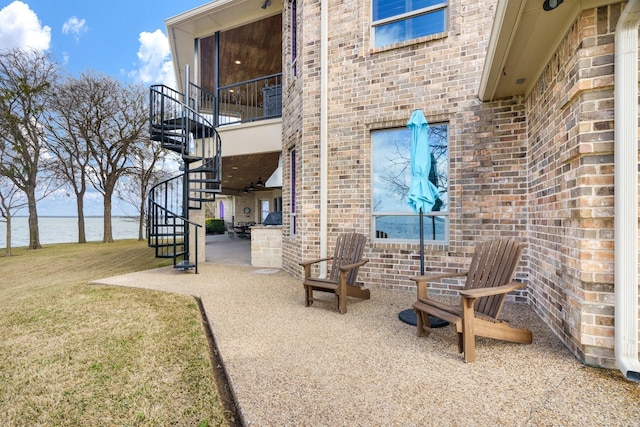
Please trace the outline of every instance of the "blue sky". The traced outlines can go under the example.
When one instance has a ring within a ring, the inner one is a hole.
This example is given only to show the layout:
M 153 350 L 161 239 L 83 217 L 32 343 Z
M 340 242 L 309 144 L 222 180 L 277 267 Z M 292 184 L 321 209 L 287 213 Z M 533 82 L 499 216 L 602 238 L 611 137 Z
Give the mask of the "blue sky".
M 33 48 L 50 53 L 63 69 L 75 76 L 90 69 L 114 77 L 126 82 L 138 82 L 146 85 L 159 84 L 174 85 L 174 77 L 164 20 L 207 3 L 205 0 L 115 0 L 105 1 L 83 0 L 34 0 L 8 1 L 0 0 L 0 50 L 15 48 Z M 67 195 L 65 191 L 59 191 L 38 202 L 38 212 L 40 216 L 59 215 L 75 216 L 75 200 Z M 90 191 L 85 200 L 85 215 L 102 215 L 101 195 Z M 134 214 L 136 210 L 124 203 L 120 203 L 114 198 L 113 215 Z
M 148 84 L 162 83 L 172 71 L 169 64 L 170 56 L 164 20 L 206 3 L 206 0 L 118 0 L 102 1 L 80 0 L 38 0 L 0 1 L 0 49 L 19 47 L 32 47 L 50 52 L 72 75 L 91 69 L 126 80 L 139 81 Z

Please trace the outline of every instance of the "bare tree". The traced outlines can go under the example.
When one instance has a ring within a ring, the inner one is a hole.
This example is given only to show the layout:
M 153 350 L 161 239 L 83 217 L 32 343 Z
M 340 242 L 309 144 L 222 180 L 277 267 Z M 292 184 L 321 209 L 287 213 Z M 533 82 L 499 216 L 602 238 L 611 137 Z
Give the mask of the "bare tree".
M 93 119 L 94 109 L 92 108 L 93 100 L 82 81 L 74 78 L 69 78 L 57 86 L 51 100 L 47 123 L 50 137 L 47 144 L 48 149 L 52 156 L 46 165 L 56 179 L 72 189 L 75 195 L 78 220 L 78 243 L 86 243 L 85 221 L 84 214 L 84 198 L 87 188 L 87 175 L 90 158 L 88 146 L 90 141 L 86 139 L 91 133 L 88 128 Z
M 74 188 L 78 202 L 78 216 L 82 215 L 83 206 L 82 199 L 87 181 L 103 196 L 103 213 L 104 219 L 103 242 L 108 243 L 113 242 L 112 221 L 112 199 L 119 180 L 132 169 L 131 156 L 136 143 L 140 140 L 148 125 L 148 115 L 146 89 L 139 85 L 125 86 L 114 78 L 89 71 L 67 81 L 64 86 L 70 93 L 57 95 L 55 107 L 57 111 L 50 122 L 50 129 L 56 136 L 54 143 L 57 147 L 54 151 L 60 160 L 73 158 L 66 166 L 58 165 L 57 172 L 59 177 L 64 178 Z M 73 171 L 69 168 L 72 161 L 75 165 Z
M 137 142 L 133 148 L 132 153 L 130 157 L 132 165 L 127 177 L 118 188 L 118 194 L 121 199 L 129 203 L 136 208 L 138 214 L 139 226 L 138 240 L 142 241 L 145 237 L 144 232 L 146 217 L 145 213 L 146 211 L 145 206 L 148 193 L 152 186 L 170 177 L 170 172 L 164 170 L 164 165 L 169 154 L 164 150 L 160 149 L 148 138 L 144 138 Z
M 57 78 L 57 66 L 41 51 L 16 49 L 0 51 L 0 150 L 3 154 L 3 160 L 0 164 L 0 175 L 6 177 L 21 191 L 26 194 L 29 216 L 29 249 L 41 249 L 39 237 L 37 207 L 37 194 L 39 166 L 44 138 L 44 133 L 42 117 L 46 108 L 52 85 Z
M 92 142 L 93 131 L 96 124 L 97 117 L 102 113 L 98 104 L 100 98 L 91 90 L 97 90 L 90 80 L 95 76 L 83 76 L 78 79 L 71 77 L 57 85 L 51 100 L 49 111 L 47 117 L 47 127 L 49 134 L 47 146 L 52 158 L 45 164 L 56 179 L 71 188 L 76 198 L 76 206 L 78 218 L 78 243 L 86 243 L 84 208 L 84 198 L 89 180 L 88 175 L 90 171 L 91 158 L 89 146 Z
M 6 177 L 0 175 L 0 222 L 6 222 L 6 227 L 5 238 L 6 243 L 5 250 L 5 256 L 12 256 L 12 218 L 19 210 L 27 205 L 24 193 L 18 189 L 12 181 Z

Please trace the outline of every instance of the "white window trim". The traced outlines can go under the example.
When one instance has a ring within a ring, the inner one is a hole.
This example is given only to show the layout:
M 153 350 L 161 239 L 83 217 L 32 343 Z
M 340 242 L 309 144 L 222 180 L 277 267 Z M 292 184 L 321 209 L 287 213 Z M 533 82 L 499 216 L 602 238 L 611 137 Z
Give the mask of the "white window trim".
M 442 10 L 445 10 L 444 25 L 444 31 L 448 31 L 448 1 L 444 1 L 435 5 L 430 6 L 390 17 L 373 21 L 373 0 L 371 0 L 371 24 L 370 31 L 371 47 L 375 46 L 375 29 L 380 26 L 395 22 L 406 20 L 413 17 Z M 411 40 L 415 40 L 418 38 L 414 38 L 410 39 L 394 42 L 397 43 L 402 43 Z M 383 46 L 379 46 L 375 48 L 378 49 Z
M 371 227 L 370 234 L 371 241 L 375 243 L 400 243 L 402 244 L 419 242 L 419 235 L 414 239 L 404 239 L 382 238 L 376 236 L 376 218 L 382 216 L 420 216 L 416 213 L 406 212 L 374 212 L 372 207 L 370 211 Z M 445 211 L 433 211 L 423 213 L 424 218 L 435 217 L 445 217 L 444 240 L 435 240 L 425 238 L 424 242 L 430 244 L 439 245 L 443 244 L 448 245 L 450 241 L 450 208 Z M 446 120 L 441 122 L 435 122 L 430 125 L 434 126 L 443 124 L 447 126 L 447 149 L 449 153 L 449 160 L 446 166 L 446 171 L 448 179 L 447 190 L 450 195 L 451 187 L 450 173 L 451 165 L 451 159 L 450 155 L 451 149 L 449 136 L 450 134 L 451 124 Z M 369 129 L 370 143 L 372 138 L 371 133 L 378 131 L 384 131 L 390 129 L 399 128 L 398 126 L 385 127 Z M 370 186 L 371 195 L 374 191 L 374 182 L 371 178 Z M 373 157 L 373 148 L 370 153 Z M 371 164 L 373 163 L 373 159 L 371 159 Z

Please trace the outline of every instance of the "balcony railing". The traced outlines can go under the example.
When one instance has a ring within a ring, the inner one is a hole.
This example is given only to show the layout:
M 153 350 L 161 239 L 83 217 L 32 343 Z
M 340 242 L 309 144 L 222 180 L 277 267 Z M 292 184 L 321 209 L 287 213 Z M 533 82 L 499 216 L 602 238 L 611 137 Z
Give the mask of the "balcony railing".
M 222 87 L 218 91 L 218 125 L 250 122 L 260 120 L 281 117 L 282 111 L 282 73 L 267 76 Z

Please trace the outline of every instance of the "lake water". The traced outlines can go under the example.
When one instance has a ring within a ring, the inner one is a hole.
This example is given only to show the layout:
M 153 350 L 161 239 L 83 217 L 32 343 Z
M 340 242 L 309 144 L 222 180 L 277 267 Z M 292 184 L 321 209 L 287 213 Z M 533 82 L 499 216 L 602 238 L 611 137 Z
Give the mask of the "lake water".
M 78 241 L 77 217 L 38 217 L 40 244 L 71 243 Z M 138 220 L 121 217 L 112 217 L 112 232 L 114 240 L 127 239 L 138 239 Z M 13 217 L 12 222 L 12 230 L 11 243 L 13 248 L 29 245 L 28 217 Z M 103 241 L 103 217 L 86 217 L 85 222 L 86 241 Z M 6 222 L 0 222 L 0 249 L 6 248 Z

